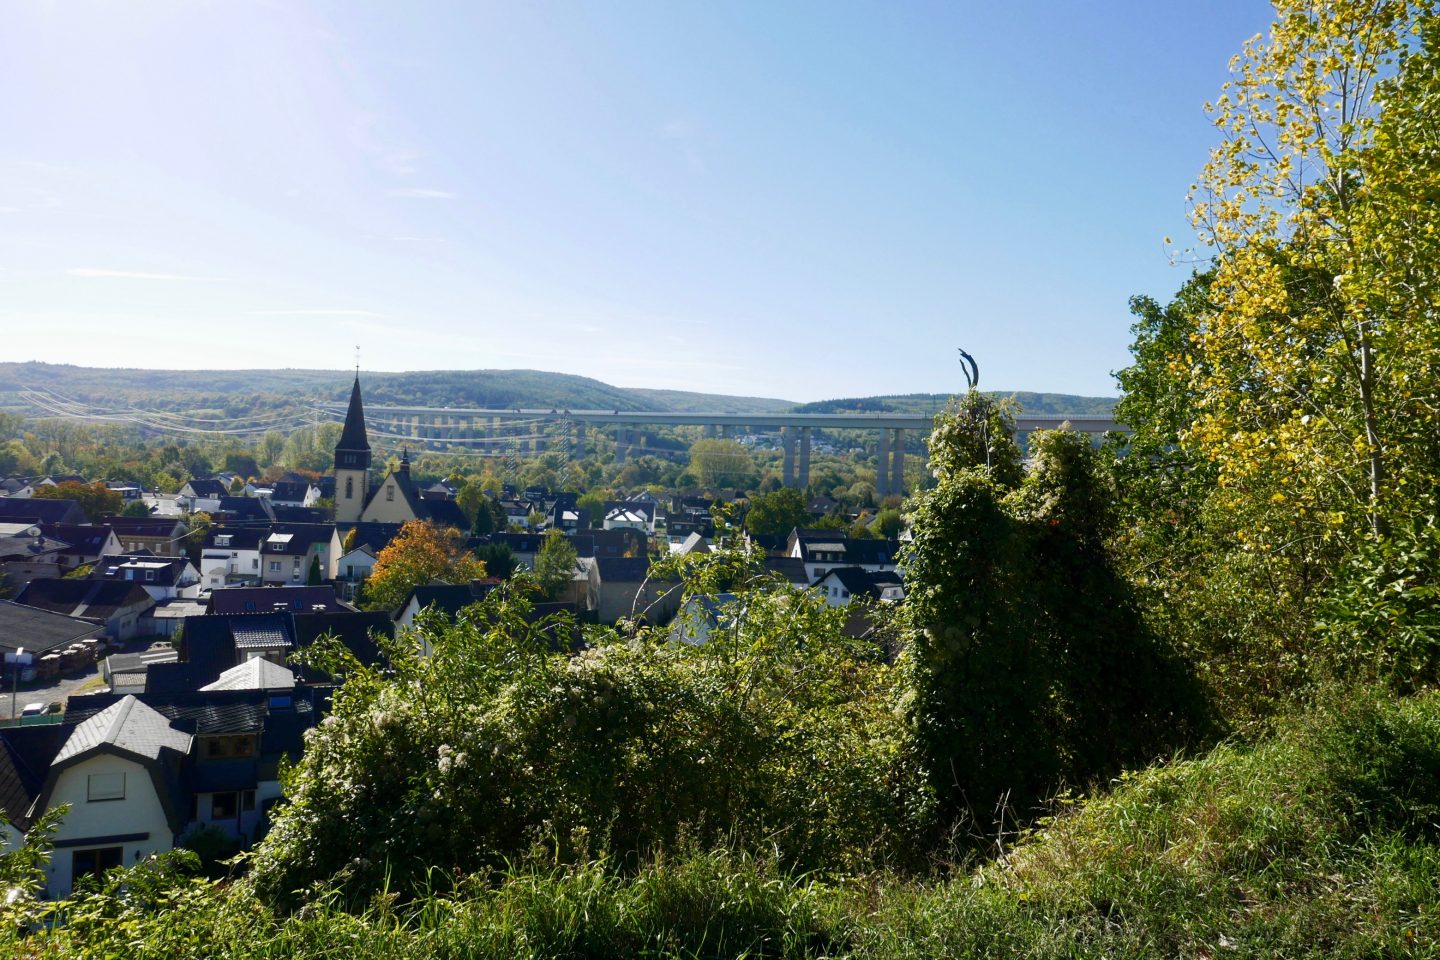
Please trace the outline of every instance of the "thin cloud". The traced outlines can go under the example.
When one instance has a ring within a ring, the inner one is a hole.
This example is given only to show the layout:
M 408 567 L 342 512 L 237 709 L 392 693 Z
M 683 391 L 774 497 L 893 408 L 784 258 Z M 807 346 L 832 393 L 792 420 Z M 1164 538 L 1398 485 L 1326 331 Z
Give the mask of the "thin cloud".
M 457 199 L 457 195 L 452 192 L 442 190 L 426 188 L 394 188 L 386 191 L 389 196 L 403 198 L 433 200 L 450 200 Z
M 353 317 L 386 318 L 386 314 L 365 310 L 340 308 L 342 309 L 295 309 L 261 310 L 250 311 L 248 315 L 255 316 L 346 316 Z
M 207 282 L 220 282 L 223 278 L 164 273 L 120 270 L 96 268 L 73 268 L 66 271 L 71 276 L 92 279 L 118 279 L 152 281 Z
M 413 175 L 417 169 L 417 162 L 426 156 L 425 152 L 402 145 L 388 142 L 374 133 L 379 118 L 366 114 L 358 117 L 352 122 L 349 135 L 352 143 L 370 156 L 376 168 L 390 175 L 400 177 Z

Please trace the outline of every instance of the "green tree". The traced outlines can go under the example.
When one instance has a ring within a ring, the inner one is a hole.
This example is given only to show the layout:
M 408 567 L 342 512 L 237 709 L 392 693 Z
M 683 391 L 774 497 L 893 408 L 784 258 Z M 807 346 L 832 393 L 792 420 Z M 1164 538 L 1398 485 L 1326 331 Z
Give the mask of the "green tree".
M 312 557 L 307 576 L 307 585 L 314 586 L 321 585 L 324 581 L 323 573 L 321 569 L 319 554 Z
M 796 488 L 781 488 L 772 492 L 757 494 L 749 498 L 749 506 L 745 516 L 745 527 L 750 533 L 778 535 L 787 534 L 794 528 L 807 526 L 812 520 L 803 494 Z
M 138 499 L 127 502 L 121 511 L 119 515 L 124 517 L 141 518 L 151 517 L 152 513 L 150 508 L 143 499 Z
M 550 601 L 560 597 L 573 579 L 577 566 L 578 556 L 573 544 L 565 533 L 558 529 L 550 529 L 544 536 L 535 559 L 535 574 L 542 593 Z
M 703 488 L 712 489 L 753 487 L 758 475 L 754 459 L 746 448 L 736 441 L 727 439 L 706 438 L 695 442 L 690 449 L 690 468 Z
M 513 551 L 507 543 L 489 543 L 481 546 L 475 551 L 477 556 L 485 565 L 487 576 L 503 579 L 508 579 L 517 570 L 518 562 Z
M 904 528 L 904 520 L 899 510 L 891 508 L 880 511 L 876 516 L 875 520 L 871 527 L 879 537 L 889 539 L 897 538 Z
M 577 508 L 588 512 L 589 522 L 592 527 L 598 527 L 602 525 L 604 519 L 606 499 L 602 491 L 591 491 L 577 498 Z

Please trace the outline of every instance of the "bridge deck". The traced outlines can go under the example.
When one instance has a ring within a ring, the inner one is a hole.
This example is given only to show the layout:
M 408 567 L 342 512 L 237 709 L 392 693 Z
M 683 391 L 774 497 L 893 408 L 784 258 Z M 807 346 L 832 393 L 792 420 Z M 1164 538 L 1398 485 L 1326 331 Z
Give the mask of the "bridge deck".
M 843 414 L 768 414 L 684 413 L 653 411 L 529 409 L 501 409 L 366 405 L 368 417 L 415 417 L 461 419 L 545 419 L 578 421 L 591 424 L 646 424 L 690 426 L 782 427 L 811 427 L 845 429 L 908 429 L 930 431 L 935 417 L 929 414 L 865 413 Z M 1067 422 L 1076 431 L 1094 433 L 1126 430 L 1110 416 L 1085 415 L 1023 416 L 1014 418 L 1019 431 L 1054 429 Z M 320 408 L 343 415 L 346 408 L 344 404 L 322 404 Z

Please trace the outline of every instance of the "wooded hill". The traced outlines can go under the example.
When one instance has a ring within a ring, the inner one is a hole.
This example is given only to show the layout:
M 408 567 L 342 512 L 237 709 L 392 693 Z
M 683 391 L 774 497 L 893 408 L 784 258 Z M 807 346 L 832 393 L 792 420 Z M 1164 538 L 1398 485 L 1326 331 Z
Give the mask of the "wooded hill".
M 919 394 L 831 400 L 800 405 L 785 399 L 711 394 L 673 390 L 620 388 L 589 377 L 532 370 L 473 370 L 362 374 L 366 404 L 506 408 L 604 409 L 688 412 L 753 413 L 803 412 L 816 413 L 859 411 L 929 413 L 942 409 L 949 398 L 942 394 Z M 317 401 L 342 401 L 347 397 L 352 375 L 344 370 L 184 370 L 106 369 L 31 362 L 0 364 L 0 408 L 40 414 L 22 395 L 28 390 L 52 391 L 64 398 L 95 407 L 155 409 L 202 415 L 241 417 Z M 1015 393 L 1024 413 L 1109 413 L 1115 399 L 1043 393 Z

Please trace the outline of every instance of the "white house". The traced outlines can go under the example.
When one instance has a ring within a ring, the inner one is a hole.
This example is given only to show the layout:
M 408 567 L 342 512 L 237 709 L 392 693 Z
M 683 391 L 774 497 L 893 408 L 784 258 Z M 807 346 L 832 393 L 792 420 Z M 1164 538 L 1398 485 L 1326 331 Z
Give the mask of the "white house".
M 54 850 L 47 869 L 49 896 L 67 896 L 76 878 L 120 865 L 131 865 L 149 855 L 172 849 L 189 813 L 179 808 L 183 800 L 176 788 L 178 767 L 191 750 L 194 736 L 173 727 L 168 718 L 129 695 L 77 726 L 54 759 L 35 805 L 38 812 L 66 803 L 71 807 L 54 836 Z
M 644 513 L 622 507 L 616 507 L 607 512 L 603 521 L 603 529 L 608 530 L 623 528 L 637 529 L 648 533 L 651 529 L 651 521 Z
M 238 584 L 257 583 L 261 575 L 261 543 L 267 531 L 251 528 L 212 527 L 207 533 L 201 552 L 201 566 L 200 571 L 205 589 L 210 590 Z

